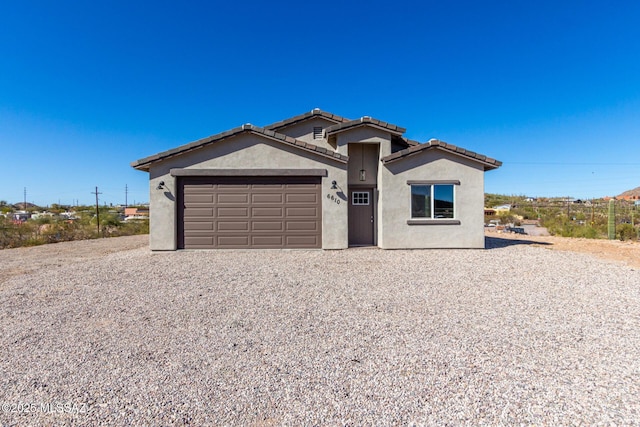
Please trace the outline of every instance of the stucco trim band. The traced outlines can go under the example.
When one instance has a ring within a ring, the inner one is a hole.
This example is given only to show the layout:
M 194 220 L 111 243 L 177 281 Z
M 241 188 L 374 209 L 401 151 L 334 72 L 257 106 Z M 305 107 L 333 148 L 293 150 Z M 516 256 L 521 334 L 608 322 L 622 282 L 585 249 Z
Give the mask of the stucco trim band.
M 328 176 L 328 171 L 325 169 L 206 169 L 184 168 L 170 168 L 170 174 L 175 177 L 190 176 L 319 176 L 324 177 Z
M 411 219 L 406 221 L 408 225 L 460 225 L 462 221 L 458 220 L 435 219 Z
M 454 185 L 460 185 L 460 181 L 458 180 L 408 180 L 406 185 L 447 185 L 445 184 Z

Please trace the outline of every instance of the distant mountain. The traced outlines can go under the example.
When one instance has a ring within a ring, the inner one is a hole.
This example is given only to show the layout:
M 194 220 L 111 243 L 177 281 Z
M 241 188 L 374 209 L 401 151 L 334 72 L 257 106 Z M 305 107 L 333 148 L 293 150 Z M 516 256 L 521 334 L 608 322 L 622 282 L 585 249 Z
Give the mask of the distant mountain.
M 617 196 L 616 197 L 616 198 L 625 199 L 640 199 L 640 187 L 636 187 L 636 188 L 626 191 Z

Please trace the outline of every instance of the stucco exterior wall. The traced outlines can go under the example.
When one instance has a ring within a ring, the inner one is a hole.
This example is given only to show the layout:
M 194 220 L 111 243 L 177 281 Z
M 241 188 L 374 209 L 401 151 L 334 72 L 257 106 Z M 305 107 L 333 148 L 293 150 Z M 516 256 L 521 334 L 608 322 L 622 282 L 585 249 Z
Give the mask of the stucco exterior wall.
M 348 155 L 348 143 L 366 143 L 379 144 L 380 149 L 379 152 L 380 157 L 384 157 L 391 154 L 391 134 L 382 130 L 367 126 L 360 126 L 340 132 L 336 136 L 337 152 L 344 155 Z
M 349 185 L 365 185 L 376 186 L 378 179 L 378 167 L 380 163 L 378 151 L 378 144 L 366 143 L 368 144 L 350 143 L 348 150 L 349 155 L 348 178 Z M 365 181 L 360 181 L 360 169 L 365 169 Z
M 484 248 L 484 171 L 482 165 L 467 159 L 440 151 L 433 150 L 417 154 L 380 167 L 378 211 L 381 219 L 378 223 L 378 246 L 386 249 L 409 248 Z M 457 180 L 461 183 L 454 186 L 454 219 L 459 220 L 460 225 L 427 224 L 411 225 L 406 223 L 411 217 L 411 187 L 406 183 L 411 180 Z
M 317 146 L 333 151 L 336 150 L 328 142 L 326 138 L 318 139 L 313 139 L 313 127 L 321 127 L 325 129 L 335 124 L 334 122 L 319 117 L 317 118 L 309 119 L 302 122 L 296 123 L 276 130 L 276 132 L 280 133 Z
M 150 249 L 155 250 L 175 250 L 177 246 L 177 179 L 169 173 L 171 168 L 214 169 L 327 169 L 328 177 L 322 177 L 322 248 L 327 249 L 340 249 L 348 247 L 348 225 L 346 196 L 340 194 L 340 190 L 331 190 L 331 181 L 336 180 L 339 188 L 347 188 L 347 165 L 315 154 L 306 152 L 253 134 L 242 134 L 224 141 L 152 164 L 150 172 Z M 158 190 L 157 185 L 164 180 L 164 189 Z

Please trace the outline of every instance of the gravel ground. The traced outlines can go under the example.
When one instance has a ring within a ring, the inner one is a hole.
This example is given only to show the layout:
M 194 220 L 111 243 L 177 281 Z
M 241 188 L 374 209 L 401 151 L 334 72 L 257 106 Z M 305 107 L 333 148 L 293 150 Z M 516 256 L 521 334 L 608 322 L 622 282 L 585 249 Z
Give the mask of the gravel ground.
M 0 277 L 0 404 L 0 422 L 4 425 L 435 425 L 640 425 L 640 270 L 577 253 L 546 250 L 542 247 L 489 238 L 489 250 L 440 250 L 388 251 L 367 248 L 344 251 L 218 251 L 152 253 L 137 240 L 108 239 L 121 250 L 74 258 L 72 262 L 41 263 L 40 267 Z M 1 251 L 0 262 L 15 257 L 22 252 Z

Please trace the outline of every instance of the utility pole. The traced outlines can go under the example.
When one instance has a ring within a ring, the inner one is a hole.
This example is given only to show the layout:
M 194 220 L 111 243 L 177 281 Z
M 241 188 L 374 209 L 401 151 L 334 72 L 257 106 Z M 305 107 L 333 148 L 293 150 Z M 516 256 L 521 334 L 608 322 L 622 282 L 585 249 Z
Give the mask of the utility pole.
M 128 186 L 126 183 L 125 188 L 125 209 L 127 208 L 128 204 Z
M 27 209 L 27 190 L 25 186 L 24 189 L 24 200 L 23 209 L 26 213 Z
M 99 204 L 98 195 L 103 193 L 99 193 L 98 191 L 98 187 L 96 185 L 95 190 L 96 191 L 91 193 L 91 194 L 95 194 L 96 202 L 96 211 L 97 225 L 97 229 L 99 236 L 100 234 L 100 229 L 99 210 Z

